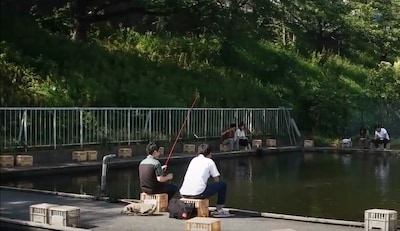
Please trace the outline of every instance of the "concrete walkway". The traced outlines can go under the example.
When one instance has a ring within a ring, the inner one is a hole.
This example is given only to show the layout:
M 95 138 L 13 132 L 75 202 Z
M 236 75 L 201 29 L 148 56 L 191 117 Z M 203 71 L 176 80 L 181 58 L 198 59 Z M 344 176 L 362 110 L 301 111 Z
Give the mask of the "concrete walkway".
M 0 218 L 7 218 L 29 221 L 29 206 L 33 204 L 42 203 L 51 203 L 77 206 L 81 208 L 81 227 L 87 229 L 98 231 L 108 230 L 123 231 L 139 230 L 152 231 L 174 231 L 185 230 L 185 221 L 168 218 L 168 214 L 166 213 L 154 216 L 132 216 L 124 215 L 120 213 L 125 204 L 121 203 L 110 203 L 88 199 L 83 199 L 32 192 L 10 189 L 0 188 L 0 199 L 1 205 L 0 214 Z M 246 230 L 253 231 L 340 231 L 362 231 L 364 228 L 324 224 L 267 218 L 244 213 L 239 213 L 234 217 L 221 219 L 221 230 L 226 231 Z M 5 228 L 5 221 L 3 220 L 0 226 Z

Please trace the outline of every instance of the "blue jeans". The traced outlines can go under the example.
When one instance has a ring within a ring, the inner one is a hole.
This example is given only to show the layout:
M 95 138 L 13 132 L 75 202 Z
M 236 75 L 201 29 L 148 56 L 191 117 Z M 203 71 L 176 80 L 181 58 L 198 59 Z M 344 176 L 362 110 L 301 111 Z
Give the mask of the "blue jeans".
M 233 151 L 234 147 L 234 139 L 232 138 L 229 138 L 225 139 L 222 143 L 225 145 L 229 145 L 229 151 Z
M 219 182 L 211 183 L 207 185 L 205 190 L 199 195 L 195 197 L 201 199 L 209 198 L 214 195 L 217 194 L 218 194 L 217 201 L 217 205 L 224 205 L 226 200 L 227 186 L 226 182 L 221 180 Z

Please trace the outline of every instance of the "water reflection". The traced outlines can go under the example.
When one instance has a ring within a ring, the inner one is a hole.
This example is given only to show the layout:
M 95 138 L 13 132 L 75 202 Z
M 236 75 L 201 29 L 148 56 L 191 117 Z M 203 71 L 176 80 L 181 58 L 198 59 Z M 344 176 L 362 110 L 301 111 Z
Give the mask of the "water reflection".
M 378 158 L 375 167 L 375 176 L 377 180 L 378 188 L 378 189 L 382 196 L 383 196 L 387 193 L 388 187 L 387 187 L 390 170 L 390 166 L 387 161 L 386 158 Z
M 303 160 L 304 158 L 304 162 L 312 162 L 313 160 L 313 155 L 315 154 L 311 153 L 304 153 Z
M 235 172 L 235 178 L 236 182 L 240 182 L 243 181 L 247 182 L 251 184 L 252 182 L 252 166 L 251 159 L 249 158 L 247 159 L 239 159 L 237 162 Z
M 344 165 L 346 169 L 347 167 L 347 169 L 351 167 L 352 156 L 348 154 L 344 155 L 342 157 L 343 166 Z

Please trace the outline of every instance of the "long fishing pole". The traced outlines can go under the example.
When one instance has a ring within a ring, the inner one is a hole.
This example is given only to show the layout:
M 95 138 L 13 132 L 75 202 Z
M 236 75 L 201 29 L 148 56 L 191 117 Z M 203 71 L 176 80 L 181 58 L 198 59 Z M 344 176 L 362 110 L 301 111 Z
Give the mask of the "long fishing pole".
M 179 138 L 187 121 L 194 106 L 199 97 L 199 95 L 197 92 L 194 100 L 190 108 L 187 113 L 185 120 L 184 120 L 182 125 L 178 133 L 172 146 L 166 161 L 165 164 L 166 165 L 167 165 L 173 152 Z

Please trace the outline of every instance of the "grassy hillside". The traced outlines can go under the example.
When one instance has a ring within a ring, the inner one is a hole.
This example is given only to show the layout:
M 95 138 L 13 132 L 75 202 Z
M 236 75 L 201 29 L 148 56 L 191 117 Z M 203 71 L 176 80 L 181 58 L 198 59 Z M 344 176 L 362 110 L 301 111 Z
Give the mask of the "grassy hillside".
M 335 56 L 323 56 L 306 59 L 266 41 L 257 41 L 249 39 L 237 39 L 231 46 L 227 46 L 218 37 L 206 36 L 180 37 L 168 35 L 140 34 L 130 29 L 118 30 L 108 34 L 100 33 L 85 43 L 72 42 L 66 35 L 52 33 L 42 28 L 33 19 L 7 18 L 2 13 L 1 24 L 1 48 L 0 65 L 2 105 L 13 106 L 139 106 L 147 107 L 158 106 L 188 106 L 192 100 L 195 92 L 199 92 L 201 97 L 199 106 L 208 107 L 271 107 L 282 106 L 293 107 L 298 121 L 301 127 L 335 132 L 344 126 L 345 120 L 354 103 L 353 96 L 359 97 L 365 94 L 364 85 L 370 70 Z

